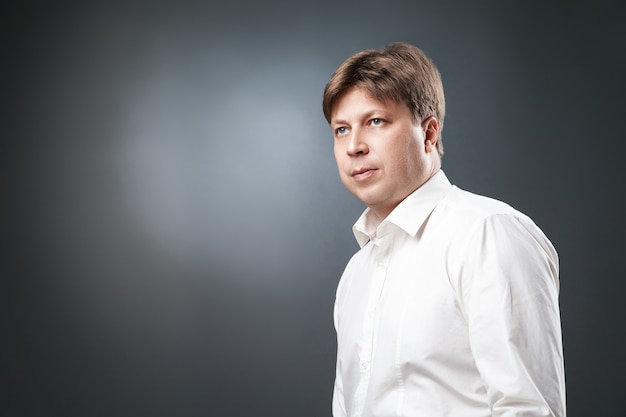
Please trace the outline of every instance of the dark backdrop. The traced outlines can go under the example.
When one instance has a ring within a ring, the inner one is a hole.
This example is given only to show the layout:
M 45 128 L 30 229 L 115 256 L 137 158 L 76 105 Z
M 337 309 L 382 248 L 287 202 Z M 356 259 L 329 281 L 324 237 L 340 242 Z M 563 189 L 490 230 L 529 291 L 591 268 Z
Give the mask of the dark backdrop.
M 623 295 L 624 175 L 624 77 L 626 73 L 626 19 L 619 2 L 368 2 L 289 1 L 281 2 L 34 2 L 22 1 L 2 10 L 2 124 L 0 194 L 0 414 L 4 416 L 302 416 L 329 416 L 335 354 L 332 307 L 335 288 L 344 265 L 357 247 L 350 230 L 363 206 L 340 185 L 332 154 L 332 138 L 321 112 L 322 89 L 335 67 L 352 53 L 400 39 L 424 48 L 440 67 L 447 95 L 444 168 L 453 182 L 469 190 L 504 200 L 531 216 L 553 241 L 561 257 L 561 299 L 569 417 L 624 415 L 625 355 Z

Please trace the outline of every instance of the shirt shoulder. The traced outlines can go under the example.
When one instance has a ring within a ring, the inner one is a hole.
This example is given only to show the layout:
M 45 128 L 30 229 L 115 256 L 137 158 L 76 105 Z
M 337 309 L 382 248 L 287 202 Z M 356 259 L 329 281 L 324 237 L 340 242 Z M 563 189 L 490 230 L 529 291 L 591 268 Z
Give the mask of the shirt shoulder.
M 510 205 L 497 199 L 473 193 L 462 189 L 456 186 L 452 186 L 451 190 L 446 195 L 440 204 L 452 213 L 465 218 L 480 220 L 496 215 L 508 214 L 517 217 L 529 218 L 524 214 Z
M 473 243 L 469 242 L 481 233 L 486 232 L 501 236 L 526 235 L 528 239 L 540 244 L 547 251 L 556 255 L 552 244 L 543 232 L 530 217 L 505 202 L 489 197 L 469 192 L 453 186 L 439 204 L 433 213 L 431 220 L 431 224 L 443 240 L 447 240 L 449 244 L 458 247 Z
M 552 243 L 537 224 L 528 216 L 505 202 L 489 197 L 469 192 L 454 186 L 441 202 L 433 214 L 433 225 L 437 225 L 434 229 L 441 240 L 449 245 L 455 261 L 466 260 L 469 247 L 473 252 L 485 247 L 487 241 L 495 243 L 491 247 L 492 253 L 499 253 L 501 258 L 505 258 L 505 251 L 510 250 L 514 251 L 522 247 L 531 248 L 548 257 L 555 270 L 558 270 L 558 255 Z M 468 258 L 473 258 L 475 254 Z

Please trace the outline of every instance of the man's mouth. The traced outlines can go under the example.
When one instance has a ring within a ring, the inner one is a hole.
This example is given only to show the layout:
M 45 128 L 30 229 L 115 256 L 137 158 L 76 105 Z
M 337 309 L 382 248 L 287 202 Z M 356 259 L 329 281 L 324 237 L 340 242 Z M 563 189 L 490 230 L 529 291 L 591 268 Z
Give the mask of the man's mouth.
M 362 181 L 366 180 L 372 176 L 376 170 L 377 169 L 369 168 L 360 168 L 353 171 L 352 170 L 351 176 L 357 181 Z

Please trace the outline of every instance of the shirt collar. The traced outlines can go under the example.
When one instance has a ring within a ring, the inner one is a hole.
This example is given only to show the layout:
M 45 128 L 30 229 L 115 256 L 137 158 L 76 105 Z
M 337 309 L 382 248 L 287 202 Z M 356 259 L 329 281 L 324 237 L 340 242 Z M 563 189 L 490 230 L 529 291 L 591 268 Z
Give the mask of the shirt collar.
M 358 243 L 361 248 L 365 246 L 367 242 L 384 233 L 382 229 L 388 224 L 392 224 L 403 230 L 411 236 L 415 236 L 426 219 L 438 203 L 452 186 L 444 172 L 441 169 L 421 186 L 407 197 L 381 222 L 368 207 L 353 226 L 353 233 Z

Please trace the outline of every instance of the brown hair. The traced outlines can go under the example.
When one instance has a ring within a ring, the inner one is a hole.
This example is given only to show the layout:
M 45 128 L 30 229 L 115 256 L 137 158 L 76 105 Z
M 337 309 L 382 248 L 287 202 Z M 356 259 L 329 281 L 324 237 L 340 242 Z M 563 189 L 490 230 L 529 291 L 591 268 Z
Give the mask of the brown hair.
M 401 42 L 395 42 L 387 45 L 383 50 L 370 49 L 358 52 L 347 59 L 336 69 L 325 88 L 323 98 L 323 112 L 326 119 L 330 124 L 333 110 L 338 99 L 351 88 L 355 87 L 364 89 L 373 97 L 381 101 L 389 100 L 406 105 L 413 115 L 415 121 L 420 122 L 425 119 L 432 116 L 437 119 L 439 126 L 439 137 L 437 141 L 438 154 L 443 155 L 443 146 L 441 140 L 445 111 L 445 101 L 443 87 L 439 71 L 431 59 L 425 55 L 423 51 L 412 45 Z

